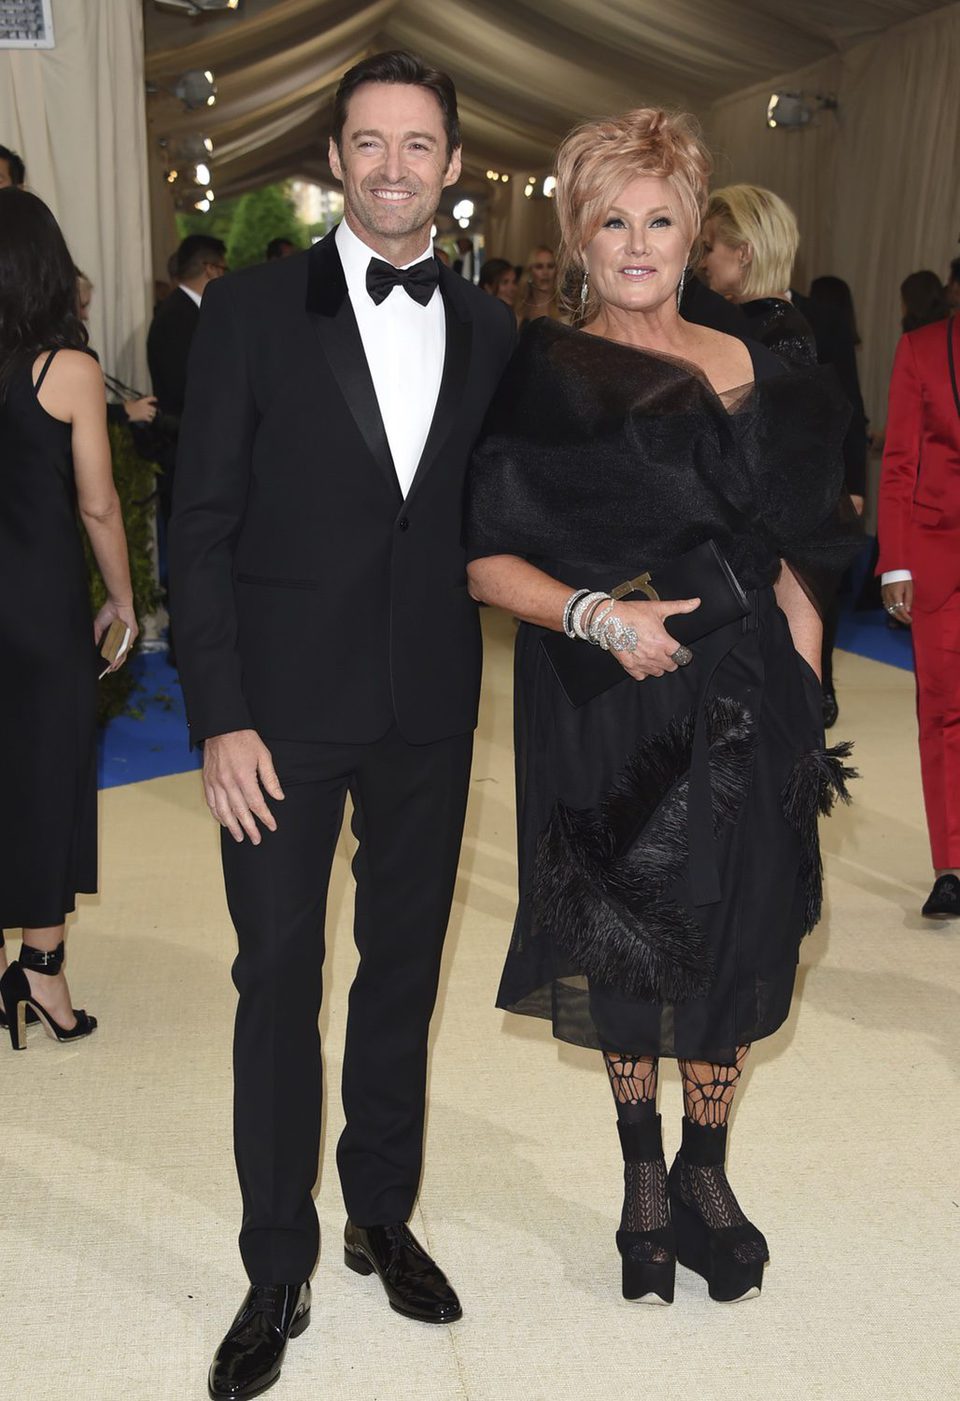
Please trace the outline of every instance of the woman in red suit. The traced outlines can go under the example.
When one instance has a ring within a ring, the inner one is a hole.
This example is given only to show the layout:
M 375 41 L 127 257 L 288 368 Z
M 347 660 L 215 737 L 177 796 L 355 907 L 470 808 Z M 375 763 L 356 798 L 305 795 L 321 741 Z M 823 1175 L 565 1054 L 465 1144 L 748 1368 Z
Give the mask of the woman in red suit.
M 936 880 L 922 913 L 931 917 L 960 917 L 960 389 L 960 318 L 952 316 L 907 333 L 900 339 L 892 374 L 879 507 L 880 564 L 885 606 L 892 615 L 912 626 L 917 684 L 920 753 L 925 805 Z

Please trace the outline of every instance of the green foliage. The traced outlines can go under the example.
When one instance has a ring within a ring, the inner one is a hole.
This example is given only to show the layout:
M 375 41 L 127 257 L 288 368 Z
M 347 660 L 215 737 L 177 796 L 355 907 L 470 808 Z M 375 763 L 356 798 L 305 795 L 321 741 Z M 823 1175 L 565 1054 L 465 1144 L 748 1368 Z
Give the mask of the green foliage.
M 137 454 L 128 428 L 110 423 L 109 430 L 114 477 L 120 499 L 127 538 L 136 615 L 142 626 L 144 618 L 156 611 L 162 601 L 162 593 L 156 581 L 153 554 L 153 533 L 155 480 L 158 469 Z M 102 724 L 114 716 L 130 711 L 127 706 L 136 683 L 128 665 L 99 682 L 98 721 Z M 93 611 L 98 612 L 106 600 L 106 593 L 86 535 L 82 532 L 87 561 Z
M 240 198 L 230 226 L 227 251 L 227 260 L 231 269 L 238 269 L 263 262 L 267 245 L 272 239 L 280 237 L 289 239 L 302 248 L 306 243 L 304 228 L 297 216 L 283 185 L 273 185 L 247 193 Z
M 190 234 L 203 234 L 229 242 L 231 226 L 240 201 L 240 197 L 221 201 L 216 200 L 207 214 L 198 211 L 187 213 L 177 213 L 176 218 L 178 236 L 181 241 Z

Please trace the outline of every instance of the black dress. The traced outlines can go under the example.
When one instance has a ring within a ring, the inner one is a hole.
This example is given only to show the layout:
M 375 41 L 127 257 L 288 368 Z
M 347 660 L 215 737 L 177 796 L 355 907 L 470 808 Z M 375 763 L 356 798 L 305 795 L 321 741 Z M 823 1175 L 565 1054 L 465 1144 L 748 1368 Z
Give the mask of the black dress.
M 0 797 L 0 929 L 57 926 L 74 907 L 76 893 L 97 891 L 96 687 L 97 663 L 87 576 L 76 513 L 76 494 L 71 451 L 71 426 L 45 413 L 36 396 L 52 354 L 34 388 L 31 360 L 15 368 L 0 404 L 0 653 L 3 659 L 3 682 L 0 686 L 0 765 L 4 777 Z
M 567 1041 L 637 1056 L 665 1055 L 732 1064 L 738 1046 L 771 1034 L 788 1014 L 801 938 L 820 916 L 821 872 L 816 822 L 845 776 L 839 756 L 823 751 L 820 683 L 796 651 L 772 587 L 785 557 L 811 590 L 828 587 L 860 543 L 853 512 L 841 509 L 842 445 L 848 410 L 828 371 L 790 370 L 761 346 L 750 344 L 756 382 L 720 398 L 695 367 L 548 322 L 527 331 L 493 404 L 470 474 L 467 525 L 470 557 L 520 555 L 570 586 L 611 587 L 715 539 L 748 592 L 751 615 L 693 644 L 694 663 L 661 678 L 627 679 L 578 709 L 569 704 L 540 645 L 543 629 L 522 623 L 516 647 L 515 708 L 520 899 L 497 1005 L 552 1020 L 555 1035 Z

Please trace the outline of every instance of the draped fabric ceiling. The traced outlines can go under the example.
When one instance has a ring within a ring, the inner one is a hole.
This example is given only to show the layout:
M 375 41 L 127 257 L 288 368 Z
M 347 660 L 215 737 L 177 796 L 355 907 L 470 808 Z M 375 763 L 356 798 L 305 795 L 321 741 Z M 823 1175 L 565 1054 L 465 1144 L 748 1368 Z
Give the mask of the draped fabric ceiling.
M 465 189 L 489 168 L 512 172 L 549 171 L 558 141 L 579 118 L 651 103 L 689 108 L 705 118 L 716 99 L 786 71 L 815 62 L 890 25 L 940 7 L 939 0 L 770 0 L 743 4 L 732 0 L 521 0 L 372 0 L 244 0 L 238 12 L 215 13 L 193 20 L 145 2 L 148 79 L 167 87 L 187 68 L 213 69 L 219 86 L 217 107 L 201 113 L 183 112 L 176 100 L 159 93 L 148 109 L 156 132 L 172 137 L 201 130 L 216 141 L 216 189 L 221 198 L 290 175 L 330 180 L 324 154 L 333 94 L 343 72 L 362 56 L 384 48 L 409 47 L 452 74 L 458 87 L 464 135 Z
M 537 239 L 555 237 L 552 201 L 523 196 L 523 176 L 549 173 L 558 141 L 579 119 L 653 103 L 697 113 L 716 157 L 716 181 L 747 180 L 777 189 L 798 212 L 803 242 L 794 286 L 826 271 L 846 277 L 854 289 L 863 340 L 861 368 L 869 414 L 875 425 L 884 422 L 886 381 L 899 327 L 898 285 L 906 273 L 927 265 L 944 275 L 960 225 L 960 4 L 922 0 L 550 0 L 244 0 L 239 11 L 188 19 L 145 2 L 146 72 L 161 90 L 189 68 L 212 69 L 220 89 L 216 107 L 188 113 L 163 90 L 147 101 L 153 168 L 155 265 L 171 246 L 170 196 L 158 175 L 156 140 L 200 132 L 214 139 L 213 184 L 220 198 L 292 175 L 332 183 L 325 156 L 334 91 L 344 71 L 364 55 L 386 48 L 409 47 L 452 74 L 458 88 L 464 140 L 464 177 L 442 207 L 448 216 L 455 199 L 470 194 L 489 251 L 521 262 Z M 807 129 L 770 132 L 764 124 L 766 98 L 776 88 L 837 96 L 839 112 L 822 112 Z M 486 179 L 488 169 L 512 174 L 508 185 Z M 158 230 L 156 210 L 166 205 L 167 230 Z

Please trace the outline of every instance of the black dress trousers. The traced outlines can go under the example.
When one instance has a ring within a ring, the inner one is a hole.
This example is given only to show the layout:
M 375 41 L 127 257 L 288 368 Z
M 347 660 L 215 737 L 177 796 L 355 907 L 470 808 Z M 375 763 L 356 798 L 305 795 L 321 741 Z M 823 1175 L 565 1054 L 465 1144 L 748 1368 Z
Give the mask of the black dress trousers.
M 412 1209 L 421 1174 L 428 1036 L 460 849 L 472 751 L 472 733 L 421 745 L 408 744 L 394 727 L 378 742 L 355 745 L 267 740 L 286 797 L 270 804 L 279 825 L 257 848 L 223 834 L 222 852 L 228 902 L 239 940 L 233 974 L 239 997 L 235 1033 L 235 1149 L 244 1210 L 239 1244 L 246 1271 L 258 1283 L 296 1283 L 309 1277 L 319 1252 L 319 1229 L 311 1192 L 317 1175 L 322 1094 L 319 1030 L 327 887 L 347 792 L 351 795 L 357 841 L 355 937 L 361 960 L 350 995 L 342 1090 L 347 1124 L 336 1153 L 347 1214 L 361 1227 L 407 1220 Z

